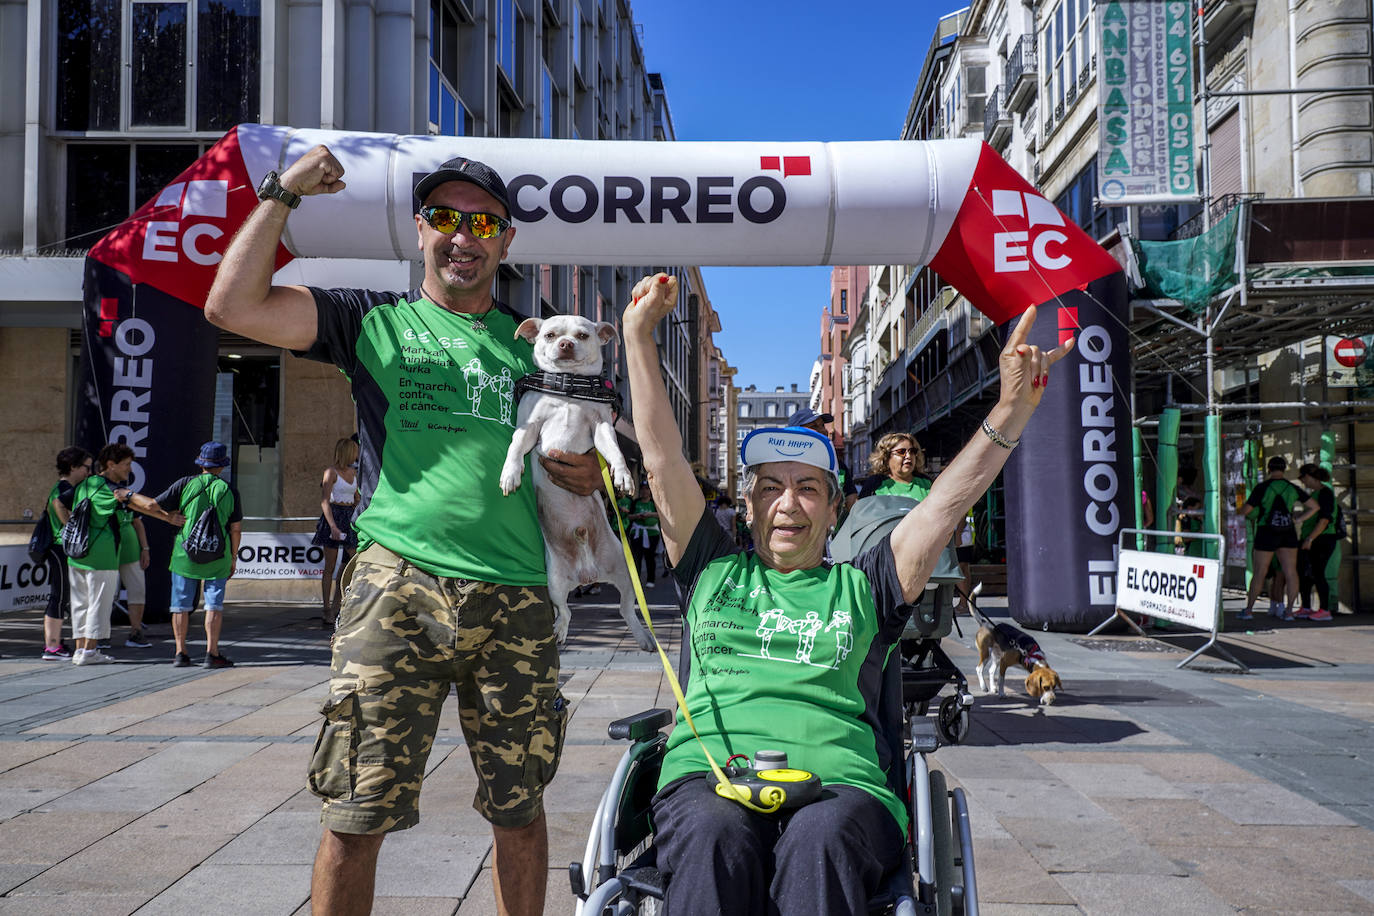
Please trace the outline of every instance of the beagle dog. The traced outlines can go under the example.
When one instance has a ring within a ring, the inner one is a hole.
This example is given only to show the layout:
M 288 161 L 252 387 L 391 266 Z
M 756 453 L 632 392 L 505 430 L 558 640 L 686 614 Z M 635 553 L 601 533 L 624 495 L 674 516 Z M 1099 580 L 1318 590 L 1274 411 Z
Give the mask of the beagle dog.
M 1055 703 L 1056 692 L 1061 686 L 1061 678 L 1048 664 L 1038 644 L 1031 636 L 1009 624 L 992 622 L 978 614 L 981 626 L 975 637 L 978 654 L 978 676 L 980 688 L 986 693 L 995 692 L 999 696 L 1005 696 L 1004 682 L 1007 669 L 1015 665 L 1024 665 L 1028 673 L 1024 682 L 1026 692 L 1043 706 Z

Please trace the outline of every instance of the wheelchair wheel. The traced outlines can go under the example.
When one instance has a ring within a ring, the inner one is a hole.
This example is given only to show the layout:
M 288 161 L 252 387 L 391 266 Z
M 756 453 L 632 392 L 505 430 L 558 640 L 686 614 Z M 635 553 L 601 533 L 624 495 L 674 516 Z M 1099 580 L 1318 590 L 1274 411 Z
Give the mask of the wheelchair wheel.
M 969 718 L 967 709 L 960 704 L 957 696 L 946 696 L 940 703 L 937 721 L 937 730 L 943 742 L 950 745 L 958 745 L 967 734 L 969 729 Z
M 932 770 L 929 775 L 934 876 L 935 910 L 936 916 L 951 916 L 954 912 L 952 889 L 955 879 L 955 852 L 946 779 L 943 772 Z

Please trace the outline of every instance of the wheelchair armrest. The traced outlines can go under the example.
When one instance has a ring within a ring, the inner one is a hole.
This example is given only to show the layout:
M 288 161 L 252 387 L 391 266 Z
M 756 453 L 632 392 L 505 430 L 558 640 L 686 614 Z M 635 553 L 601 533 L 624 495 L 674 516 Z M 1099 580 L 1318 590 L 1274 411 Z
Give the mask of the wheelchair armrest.
M 608 734 L 611 739 L 637 741 L 646 738 L 671 725 L 674 720 L 673 710 L 654 708 L 612 722 L 608 728 Z

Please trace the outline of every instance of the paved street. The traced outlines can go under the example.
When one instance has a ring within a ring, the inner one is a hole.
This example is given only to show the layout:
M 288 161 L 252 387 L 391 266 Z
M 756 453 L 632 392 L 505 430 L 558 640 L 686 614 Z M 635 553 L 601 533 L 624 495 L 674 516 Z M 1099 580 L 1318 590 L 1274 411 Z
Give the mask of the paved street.
M 1333 625 L 1279 624 L 1226 638 L 1253 670 L 1241 677 L 1221 663 L 1183 672 L 1173 667 L 1200 638 L 1173 635 L 1157 641 L 1036 634 L 1065 685 L 1060 704 L 1040 714 L 1018 693 L 1003 700 L 979 698 L 966 744 L 938 751 L 934 760 L 970 795 L 984 913 L 1371 913 L 1374 904 L 1374 627 L 1366 617 L 1339 617 Z M 32 614 L 0 618 L 0 914 L 182 914 L 208 908 L 218 915 L 308 913 L 309 870 L 318 836 L 318 805 L 302 785 L 326 682 L 327 639 L 305 607 L 233 607 L 227 615 L 225 649 L 239 664 L 231 670 L 173 669 L 168 626 L 154 627 L 154 649 L 115 649 L 118 665 L 82 667 L 37 659 L 39 623 Z M 584 607 L 564 657 L 565 693 L 575 706 L 562 768 L 547 797 L 551 832 L 549 914 L 572 911 L 564 866 L 580 853 L 596 798 L 622 748 L 604 738 L 608 721 L 643 708 L 673 703 L 655 658 L 635 651 L 612 608 Z M 382 851 L 376 912 L 384 914 L 492 914 L 488 830 L 470 806 L 474 780 L 451 702 L 432 756 L 421 825 L 390 838 Z M 972 632 L 945 645 L 972 680 Z M 675 635 L 662 584 L 652 596 L 675 659 Z

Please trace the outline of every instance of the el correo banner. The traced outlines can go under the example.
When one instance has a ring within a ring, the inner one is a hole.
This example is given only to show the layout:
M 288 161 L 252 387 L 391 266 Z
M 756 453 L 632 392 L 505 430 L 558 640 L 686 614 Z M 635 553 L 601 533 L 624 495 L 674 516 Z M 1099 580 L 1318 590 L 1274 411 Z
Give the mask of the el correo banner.
M 1205 630 L 1212 630 L 1216 622 L 1219 591 L 1219 562 L 1214 559 L 1168 554 L 1123 550 L 1120 554 L 1117 584 L 1117 606 L 1124 611 L 1139 613 Z
M 1097 3 L 1099 96 L 1098 101 L 1099 151 L 1097 159 L 1099 196 L 1104 202 L 1129 203 L 1134 201 L 1197 198 L 1193 127 L 1193 53 L 1189 3 L 1172 0 L 1113 0 Z
M 243 579 L 300 579 L 319 578 L 323 572 L 323 548 L 311 544 L 312 534 L 278 534 L 255 532 L 244 532 L 241 539 L 234 576 Z
M 0 547 L 0 612 L 31 609 L 44 607 L 47 603 L 51 587 L 48 577 L 48 569 L 44 563 L 34 564 L 29 558 L 26 543 Z

